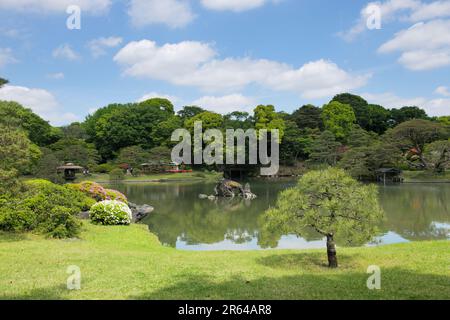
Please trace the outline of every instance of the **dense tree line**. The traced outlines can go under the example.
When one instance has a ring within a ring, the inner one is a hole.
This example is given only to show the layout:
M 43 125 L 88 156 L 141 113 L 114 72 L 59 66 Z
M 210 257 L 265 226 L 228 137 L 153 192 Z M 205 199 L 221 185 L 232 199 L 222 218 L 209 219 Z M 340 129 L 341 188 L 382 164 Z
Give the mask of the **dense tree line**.
M 430 118 L 420 107 L 410 106 L 389 110 L 379 105 L 371 104 L 359 96 L 345 93 L 336 96 L 327 104 L 321 107 L 307 104 L 291 113 L 279 112 L 271 105 L 258 105 L 252 114 L 237 111 L 224 115 L 208 111 L 198 106 L 186 106 L 176 113 L 170 100 L 157 98 L 137 103 L 121 104 L 112 104 L 99 109 L 80 123 L 73 123 L 65 127 L 55 128 L 30 110 L 14 102 L 0 101 L 0 125 L 4 128 L 15 128 L 24 133 L 29 141 L 33 159 L 27 166 L 19 168 L 20 174 L 32 174 L 42 177 L 56 177 L 54 167 L 65 162 L 73 162 L 95 171 L 106 172 L 121 164 L 128 164 L 135 167 L 144 162 L 155 161 L 170 161 L 170 151 L 174 144 L 170 140 L 172 132 L 181 127 L 192 131 L 195 121 L 203 121 L 203 129 L 256 129 L 279 129 L 281 138 L 280 154 L 282 165 L 293 166 L 300 163 L 307 167 L 338 166 L 346 169 L 354 176 L 362 179 L 373 178 L 375 170 L 384 167 L 427 169 L 441 172 L 449 167 L 449 135 L 450 117 Z M 2 84 L 8 83 L 2 79 Z

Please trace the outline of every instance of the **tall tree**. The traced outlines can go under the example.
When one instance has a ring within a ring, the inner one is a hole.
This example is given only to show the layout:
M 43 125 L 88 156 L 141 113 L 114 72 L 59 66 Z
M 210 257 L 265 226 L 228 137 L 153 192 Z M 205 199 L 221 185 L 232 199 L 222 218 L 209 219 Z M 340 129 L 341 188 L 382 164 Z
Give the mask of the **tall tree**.
M 350 132 L 353 128 L 356 121 L 355 113 L 350 105 L 341 103 L 336 101 L 333 101 L 328 104 L 323 106 L 322 117 L 324 123 L 325 129 L 333 133 L 337 139 L 341 140 L 345 140 Z
M 327 239 L 327 250 L 329 268 L 338 268 L 335 240 L 345 245 L 354 245 L 363 244 L 371 240 L 378 232 L 378 226 L 384 215 L 378 200 L 377 186 L 360 184 L 341 169 L 328 169 L 323 171 L 312 171 L 303 176 L 295 187 L 284 191 L 279 196 L 276 207 L 268 210 L 263 217 L 263 233 L 271 233 L 294 234 L 301 236 L 311 228 Z
M 348 93 L 343 93 L 335 96 L 331 101 L 335 101 L 351 106 L 355 114 L 357 123 L 363 128 L 366 129 L 364 125 L 368 104 L 368 102 L 363 98 L 357 95 L 352 94 Z
M 321 116 L 322 112 L 322 109 L 313 105 L 309 104 L 303 106 L 299 109 L 293 112 L 294 113 L 290 116 L 290 120 L 294 121 L 297 125 L 299 129 L 307 129 L 305 128 L 315 129 L 317 128 L 322 130 L 324 126 Z

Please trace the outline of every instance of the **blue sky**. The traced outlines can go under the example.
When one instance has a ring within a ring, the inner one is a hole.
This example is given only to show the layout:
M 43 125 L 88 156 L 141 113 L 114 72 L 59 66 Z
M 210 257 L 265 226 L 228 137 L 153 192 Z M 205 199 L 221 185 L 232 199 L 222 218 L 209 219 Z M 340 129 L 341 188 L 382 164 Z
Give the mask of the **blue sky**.
M 235 110 L 251 110 L 258 104 L 274 104 L 278 109 L 290 112 L 306 103 L 321 105 L 331 99 L 334 94 L 347 91 L 363 95 L 370 102 L 392 107 L 419 105 L 433 115 L 450 114 L 450 1 L 390 0 L 375 3 L 381 18 L 381 29 L 368 30 L 367 21 L 378 15 L 368 1 L 356 0 L 333 1 L 317 0 L 39 0 L 0 0 L 0 76 L 10 79 L 10 85 L 0 89 L 0 99 L 19 101 L 53 123 L 58 125 L 82 120 L 89 112 L 113 102 L 131 102 L 154 96 L 170 97 L 177 109 L 184 105 L 198 104 L 208 109 L 223 113 Z M 74 4 L 81 8 L 81 30 L 68 30 L 66 7 Z

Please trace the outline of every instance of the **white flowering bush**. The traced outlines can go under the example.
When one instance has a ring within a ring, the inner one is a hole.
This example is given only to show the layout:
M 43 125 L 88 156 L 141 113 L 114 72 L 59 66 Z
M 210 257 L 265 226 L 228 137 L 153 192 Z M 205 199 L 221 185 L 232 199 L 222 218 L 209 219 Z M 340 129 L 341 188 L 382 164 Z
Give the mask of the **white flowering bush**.
M 122 202 L 114 200 L 107 200 L 96 203 L 92 206 L 90 212 L 90 217 L 92 222 L 94 223 L 106 225 L 130 225 L 132 218 L 132 214 L 131 210 L 128 205 Z

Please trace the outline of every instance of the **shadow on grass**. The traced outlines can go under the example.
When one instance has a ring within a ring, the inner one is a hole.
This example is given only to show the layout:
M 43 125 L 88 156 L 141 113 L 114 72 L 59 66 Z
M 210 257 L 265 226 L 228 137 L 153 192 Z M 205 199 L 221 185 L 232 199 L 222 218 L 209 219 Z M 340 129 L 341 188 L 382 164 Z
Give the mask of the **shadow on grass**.
M 5 242 L 14 242 L 28 240 L 28 237 L 26 233 L 20 233 L 8 232 L 0 231 L 0 243 Z
M 270 256 L 258 258 L 257 261 L 261 265 L 275 269 L 281 269 L 288 270 L 293 268 L 297 269 L 308 270 L 322 268 L 329 271 L 326 250 L 322 252 L 310 252 L 287 254 L 278 254 Z M 338 261 L 340 265 L 339 270 L 355 269 L 355 261 L 358 260 L 359 255 L 354 254 L 350 255 L 342 254 L 338 254 Z
M 235 276 L 228 280 L 214 279 L 214 275 L 184 275 L 176 283 L 146 294 L 129 297 L 136 300 L 147 299 L 151 300 L 166 299 L 189 300 L 187 299 L 227 300 L 231 299 L 248 300 L 336 300 L 349 299 L 353 300 L 370 299 L 450 299 L 450 276 L 422 274 L 398 268 L 382 269 L 382 290 L 368 290 L 367 285 L 368 274 L 363 271 L 359 272 L 331 271 L 324 270 L 322 274 L 305 274 L 292 276 L 266 277 L 250 280 L 242 276 Z
M 44 288 L 37 288 L 33 289 L 28 292 L 21 294 L 8 296 L 0 294 L 0 300 L 63 300 L 63 293 L 68 291 L 66 285 L 61 285 L 52 287 Z

